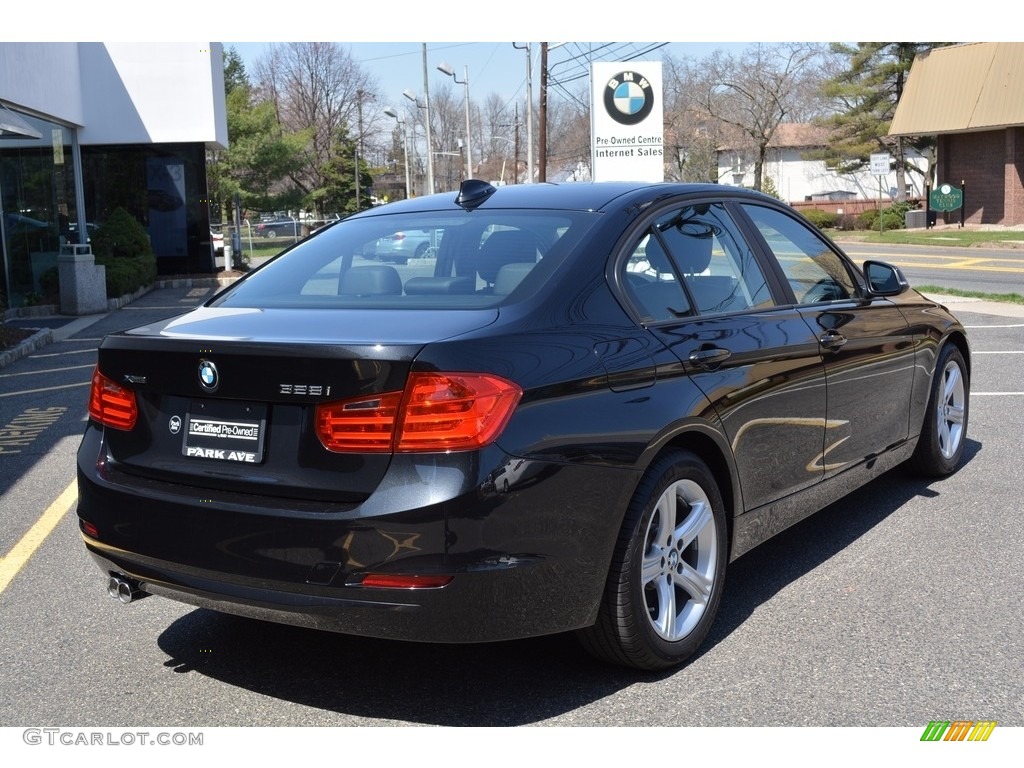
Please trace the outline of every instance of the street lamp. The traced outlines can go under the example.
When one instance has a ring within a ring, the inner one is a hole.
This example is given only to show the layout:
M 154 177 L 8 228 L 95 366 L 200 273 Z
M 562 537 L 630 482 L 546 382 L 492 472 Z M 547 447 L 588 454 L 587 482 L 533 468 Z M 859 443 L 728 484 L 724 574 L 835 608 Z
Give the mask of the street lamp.
M 464 67 L 464 81 L 459 81 L 454 71 L 448 63 L 442 62 L 436 69 L 453 78 L 456 84 L 463 84 L 465 87 L 465 98 L 466 138 L 466 162 L 465 179 L 472 179 L 471 133 L 470 100 L 469 92 L 468 65 Z
M 424 124 L 426 136 L 427 148 L 427 194 L 433 194 L 435 190 L 434 187 L 434 179 L 433 156 L 429 114 L 429 103 L 421 104 L 417 97 L 409 88 L 402 92 L 404 96 L 415 104 L 417 108 L 424 110 Z
M 398 113 L 393 108 L 388 108 L 384 110 L 384 114 L 395 119 L 402 134 L 403 154 L 403 160 L 405 172 L 406 195 L 406 199 L 411 199 L 411 189 L 410 174 L 408 158 L 408 151 L 407 147 L 408 143 L 405 121 L 399 117 Z

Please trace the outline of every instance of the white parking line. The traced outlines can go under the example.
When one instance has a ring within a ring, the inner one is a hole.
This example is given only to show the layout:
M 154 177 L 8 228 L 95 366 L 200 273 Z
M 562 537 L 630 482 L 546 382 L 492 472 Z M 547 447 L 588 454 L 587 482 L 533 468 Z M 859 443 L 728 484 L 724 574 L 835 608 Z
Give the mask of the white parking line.
M 91 380 L 85 382 L 63 385 L 25 390 L 4 393 L 0 393 L 0 398 L 17 396 L 64 389 L 79 387 L 91 386 Z
M 92 364 L 87 364 L 51 369 L 43 369 L 39 370 L 4 374 L 0 374 L 0 378 L 6 378 L 20 376 L 38 375 L 66 371 L 96 367 Z
M 81 349 L 50 353 L 34 354 L 29 356 L 29 359 L 57 357 L 68 355 L 75 355 L 89 353 L 94 353 L 98 350 L 94 348 L 88 348 L 86 349 Z

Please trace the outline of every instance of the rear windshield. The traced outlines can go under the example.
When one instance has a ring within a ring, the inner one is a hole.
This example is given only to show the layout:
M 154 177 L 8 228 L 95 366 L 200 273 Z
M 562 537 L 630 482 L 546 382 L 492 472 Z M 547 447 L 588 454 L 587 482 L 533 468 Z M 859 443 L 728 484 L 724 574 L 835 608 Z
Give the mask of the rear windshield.
M 214 300 L 214 306 L 260 308 L 332 307 L 409 309 L 420 308 L 472 309 L 490 307 L 526 298 L 542 286 L 595 222 L 597 214 L 573 211 L 473 211 L 397 214 L 344 220 L 302 242 Z

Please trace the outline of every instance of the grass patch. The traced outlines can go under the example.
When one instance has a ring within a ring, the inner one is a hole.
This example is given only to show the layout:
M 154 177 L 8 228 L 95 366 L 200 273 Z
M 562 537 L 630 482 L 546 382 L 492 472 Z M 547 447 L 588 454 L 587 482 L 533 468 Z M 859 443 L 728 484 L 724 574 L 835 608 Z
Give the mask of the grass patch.
M 936 294 L 967 298 L 975 298 L 983 300 L 1024 305 L 1024 296 L 1014 293 L 1001 294 L 964 290 L 939 286 L 929 285 L 913 286 L 918 292 L 926 294 Z

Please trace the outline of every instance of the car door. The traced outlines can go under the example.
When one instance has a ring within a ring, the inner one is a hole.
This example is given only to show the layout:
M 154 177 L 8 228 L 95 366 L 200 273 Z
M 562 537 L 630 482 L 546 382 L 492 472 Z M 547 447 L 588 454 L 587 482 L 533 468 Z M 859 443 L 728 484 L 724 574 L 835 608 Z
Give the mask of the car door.
M 641 322 L 678 357 L 685 369 L 711 403 L 733 450 L 746 510 L 765 505 L 821 480 L 826 410 L 825 375 L 819 343 L 796 307 L 778 307 L 773 275 L 766 274 L 724 205 L 711 203 L 680 205 L 655 216 L 620 263 L 621 277 Z
M 852 265 L 815 230 L 795 216 L 770 207 L 746 203 L 742 206 L 773 255 L 797 308 L 819 341 L 827 375 L 828 423 L 834 426 L 826 433 L 825 465 L 826 477 L 872 457 L 908 438 L 910 402 L 914 372 L 914 340 L 908 324 L 900 310 L 885 297 L 868 297 Z

